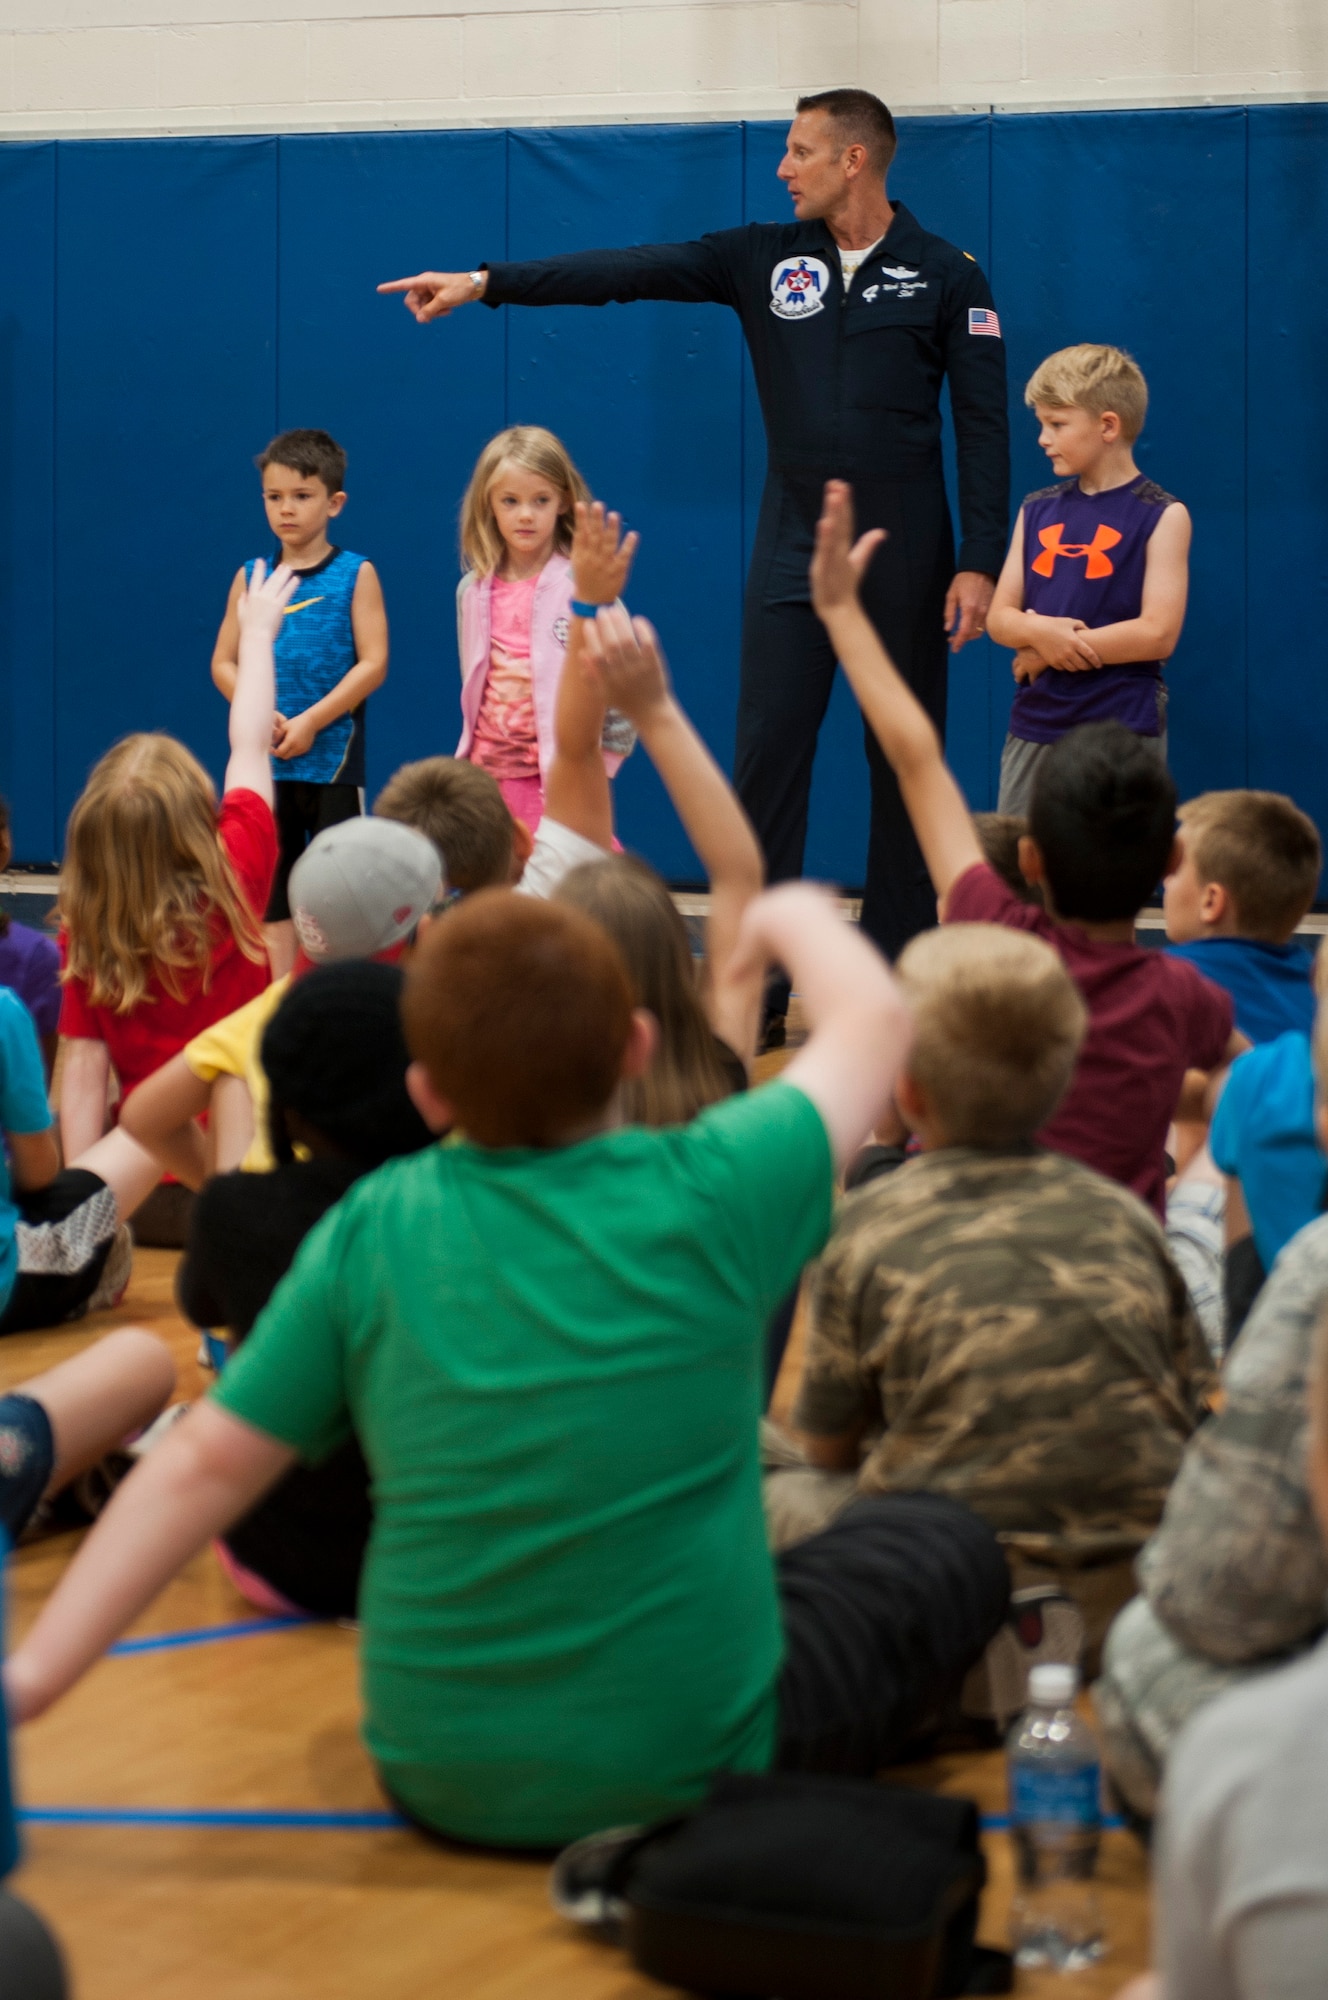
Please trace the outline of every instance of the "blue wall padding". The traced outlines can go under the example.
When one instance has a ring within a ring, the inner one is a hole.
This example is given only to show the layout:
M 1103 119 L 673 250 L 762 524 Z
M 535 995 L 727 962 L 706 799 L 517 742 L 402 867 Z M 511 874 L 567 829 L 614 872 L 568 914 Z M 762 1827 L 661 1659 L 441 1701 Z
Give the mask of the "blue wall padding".
M 430 267 L 469 266 L 479 243 L 501 242 L 505 231 L 507 142 L 503 132 L 451 133 L 445 146 L 432 134 L 297 137 L 281 142 L 281 241 L 278 282 L 277 422 L 281 427 L 326 426 L 349 452 L 348 503 L 333 532 L 338 542 L 371 558 L 382 577 L 390 624 L 391 666 L 387 688 L 371 702 L 367 726 L 372 790 L 402 762 L 456 745 L 459 723 L 454 599 L 459 501 L 479 451 L 504 421 L 504 331 L 501 317 L 474 310 L 424 330 L 395 301 L 375 296 L 378 281 Z M 266 546 L 263 521 L 250 498 L 230 565 Z
M 19 853 L 51 858 L 58 850 L 54 802 L 54 665 L 55 583 L 53 418 L 54 414 L 55 202 L 57 147 L 53 144 L 0 146 L 0 785 L 11 806 Z M 100 509 L 107 496 L 87 500 Z
M 632 601 L 660 625 L 682 695 L 722 759 L 731 757 L 741 590 L 764 462 L 760 422 L 736 324 L 722 309 L 672 306 L 465 314 L 423 331 L 373 283 L 418 268 L 693 233 L 789 212 L 776 179 L 783 124 L 0 144 L 0 780 L 12 802 L 19 859 L 52 860 L 87 767 L 116 736 L 141 726 L 173 729 L 219 774 L 225 759 L 225 711 L 207 670 L 228 582 L 242 558 L 269 546 L 251 458 L 278 425 L 325 424 L 349 447 L 351 498 L 338 535 L 381 569 L 393 633 L 392 677 L 370 710 L 370 792 L 403 758 L 454 748 L 458 724 L 453 602 L 459 498 L 479 447 L 504 422 L 543 421 L 562 434 L 592 484 L 644 533 Z M 1243 781 L 1287 789 L 1328 826 L 1328 696 L 1319 666 L 1328 607 L 1328 391 L 1320 358 L 1328 299 L 1328 105 L 904 120 L 892 186 L 928 226 L 973 250 L 989 268 L 1010 347 L 1016 500 L 1048 479 L 1021 386 L 1040 356 L 1072 339 L 1118 340 L 1142 361 L 1155 398 L 1140 462 L 1193 509 L 1196 533 L 1190 620 L 1170 677 L 1172 759 L 1183 792 Z M 867 813 L 859 721 L 842 684 L 831 707 L 817 770 L 808 866 L 851 885 L 860 879 Z M 974 804 L 990 803 L 1010 692 L 1008 656 L 983 642 L 951 668 L 951 754 Z M 679 879 L 697 866 L 644 758 L 635 758 L 617 786 L 624 837 Z
M 1245 111 L 1214 109 L 997 118 L 993 127 L 993 280 L 1008 341 L 1014 423 L 1014 501 L 1050 481 L 1032 413 L 1022 408 L 1022 387 L 1039 360 L 1054 349 L 1083 339 L 1113 342 L 1133 352 L 1148 379 L 1152 409 L 1136 455 L 1143 470 L 1192 508 L 1196 523 L 1187 629 L 1167 676 L 1171 697 L 1171 762 L 1181 794 L 1247 782 L 1244 630 L 1246 469 L 1245 450 Z M 1008 655 L 998 655 L 1008 682 Z
M 1252 110 L 1248 115 L 1247 457 L 1245 467 L 1248 571 L 1242 605 L 1246 646 L 1249 783 L 1289 791 L 1328 828 L 1328 400 L 1325 342 L 1328 307 L 1328 103 Z
M 151 143 L 87 142 L 59 147 L 56 229 L 55 600 L 56 811 L 62 823 L 92 764 L 113 739 L 135 729 L 165 729 L 181 738 L 217 769 L 224 760 L 226 709 L 209 682 L 209 661 L 236 556 L 236 531 L 253 513 L 257 479 L 250 460 L 275 416 L 278 144 L 272 139 L 207 139 Z

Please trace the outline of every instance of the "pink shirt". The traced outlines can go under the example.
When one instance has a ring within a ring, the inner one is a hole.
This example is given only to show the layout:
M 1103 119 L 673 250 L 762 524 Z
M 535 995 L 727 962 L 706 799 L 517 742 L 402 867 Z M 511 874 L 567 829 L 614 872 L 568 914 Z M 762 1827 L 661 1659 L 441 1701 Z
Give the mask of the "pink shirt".
M 535 596 L 539 575 L 517 580 L 492 579 L 491 598 L 490 662 L 474 733 L 473 760 L 498 778 L 539 778 L 540 761 L 531 667 L 532 626 Z

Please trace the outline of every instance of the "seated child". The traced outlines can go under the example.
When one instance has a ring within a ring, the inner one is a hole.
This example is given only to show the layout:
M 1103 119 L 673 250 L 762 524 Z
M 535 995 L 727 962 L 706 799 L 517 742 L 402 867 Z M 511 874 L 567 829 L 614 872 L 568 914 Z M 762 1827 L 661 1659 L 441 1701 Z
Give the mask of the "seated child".
M 1168 951 L 1186 960 L 1233 996 L 1236 1028 L 1257 1046 L 1292 1031 L 1308 1036 L 1313 1025 L 1312 956 L 1295 936 L 1317 893 L 1322 857 L 1320 840 L 1313 822 L 1286 797 L 1265 791 L 1235 790 L 1203 794 L 1179 807 L 1178 862 L 1163 885 Z
M 0 985 L 15 991 L 34 1019 L 48 1076 L 53 1074 L 61 1003 L 59 950 L 54 938 L 12 918 L 7 911 L 0 910 Z M 0 797 L 0 874 L 9 870 L 13 853 L 8 803 Z
M 229 722 L 231 750 L 220 809 L 209 776 L 186 748 L 165 734 L 126 737 L 99 761 L 70 817 L 59 903 L 66 968 L 60 1031 L 64 1042 L 60 1110 L 64 1157 L 120 1182 L 125 1214 L 150 1191 L 161 1171 L 156 1161 L 122 1131 L 106 1132 L 108 1079 L 114 1064 L 123 1104 L 140 1084 L 199 1032 L 260 993 L 271 978 L 260 922 L 277 856 L 269 750 L 274 716 L 273 645 L 297 580 L 284 569 L 265 579 L 260 563 L 236 609 L 240 628 L 237 679 Z M 137 1173 L 135 1197 L 126 1176 Z
M 183 1312 L 202 1329 L 226 1328 L 236 1346 L 245 1340 L 307 1233 L 361 1176 L 389 1159 L 421 1149 L 432 1137 L 405 1091 L 408 1057 L 400 1021 L 400 969 L 360 957 L 314 970 L 287 993 L 262 1036 L 262 1067 L 271 1094 L 266 1109 L 276 1163 L 261 1179 L 239 1171 L 209 1179 L 194 1209 L 188 1248 L 177 1273 L 177 1293 Z M 234 1582 L 260 1608 L 354 1618 L 360 1571 L 372 1517 L 366 1466 L 353 1437 L 316 1467 L 297 1467 L 229 1530 L 219 1550 Z
M 0 1396 L 0 1529 L 11 1547 L 19 1540 L 42 1500 L 51 1497 L 135 1433 L 142 1431 L 160 1414 L 176 1385 L 175 1365 L 166 1343 L 142 1329 L 123 1327 Z
M 358 959 L 397 959 L 441 894 L 442 875 L 436 851 L 423 835 L 395 822 L 358 818 L 328 828 L 313 841 L 291 870 L 288 897 L 301 950 L 293 972 L 274 982 L 254 1000 L 198 1036 L 136 1092 L 122 1119 L 125 1129 L 191 1187 L 200 1187 L 209 1172 L 226 1172 L 237 1164 L 251 1172 L 267 1173 L 275 1163 L 266 1118 L 267 1086 L 260 1050 L 264 1032 L 294 982 L 318 965 Z M 207 1109 L 212 1117 L 207 1139 L 194 1121 Z M 218 1080 L 236 1081 L 237 1090 L 223 1099 Z
M 1070 1082 L 1087 1015 L 1066 969 L 1045 943 L 993 925 L 957 924 L 915 938 L 898 961 L 898 977 L 914 1010 L 915 1037 L 896 1086 L 896 1103 L 922 1149 L 895 1172 L 846 1198 L 811 1280 L 807 1358 L 792 1422 L 817 1473 L 770 1473 L 765 1495 L 777 1545 L 815 1528 L 857 1493 L 928 1490 L 960 1499 L 997 1529 L 1020 1585 L 1054 1576 L 1079 1602 L 1093 1646 L 1133 1586 L 1132 1561 L 1159 1518 L 1211 1373 L 1193 1315 L 1157 1224 L 1129 1193 L 1080 1164 L 1032 1143 Z
M 841 482 L 829 482 L 811 572 L 812 597 L 860 704 L 897 778 L 947 921 L 996 922 L 1041 936 L 1060 953 L 1086 1002 L 1090 1021 L 1073 1082 L 1039 1139 L 1129 1187 L 1165 1216 L 1166 1138 L 1190 1071 L 1213 1072 L 1249 1045 L 1233 1030 L 1231 998 L 1185 963 L 1134 943 L 1134 919 L 1174 856 L 1175 790 L 1164 766 L 1141 739 L 1117 722 L 1090 724 L 1049 745 L 1032 792 L 1029 835 L 1020 848 L 1024 873 L 1044 890 L 1045 909 L 1020 901 L 985 861 L 971 817 L 945 760 L 934 726 L 896 671 L 858 602 L 858 580 L 880 539 L 877 530 L 853 546 L 851 494 Z
M 768 1313 L 828 1234 L 834 1174 L 888 1099 L 907 1039 L 907 1014 L 886 966 L 815 890 L 790 885 L 756 901 L 744 919 L 735 979 L 776 957 L 793 973 L 813 1030 L 782 1078 L 664 1131 L 618 1124 L 615 1089 L 647 1064 L 653 1035 L 610 940 L 578 910 L 493 889 L 464 900 L 424 934 L 406 977 L 410 1093 L 431 1128 L 467 1134 L 366 1175 L 312 1232 L 255 1328 L 214 1389 L 124 1481 L 4 1672 L 11 1715 L 23 1720 L 58 1698 L 205 1540 L 228 1529 L 302 1454 L 318 1461 L 355 1431 L 371 1471 L 376 1509 L 360 1595 L 366 1740 L 391 1795 L 430 1829 L 486 1844 L 547 1845 L 680 1809 L 703 1796 L 714 1773 L 782 1765 L 872 1773 L 978 1656 L 1004 1619 L 1009 1574 L 989 1528 L 938 1494 L 869 1498 L 774 1567 L 764 1539 L 757 1445 L 761 1340 Z
M 1185 507 L 1140 473 L 1131 452 L 1147 411 L 1147 386 L 1133 359 L 1115 347 L 1082 344 L 1059 351 L 1040 364 L 1024 392 L 1041 425 L 1039 440 L 1060 482 L 1025 498 L 989 613 L 988 632 L 996 643 L 1014 648 L 1015 697 L 1002 761 L 998 809 L 1002 814 L 1027 812 L 1035 774 L 1052 745 L 1072 729 L 1089 722 L 1114 719 L 1151 745 L 1165 763 L 1166 697 L 1161 671 L 1180 638 L 1186 605 L 1191 522 Z
M 1223 1405 L 1188 1445 L 1159 1526 L 1137 1565 L 1141 1594 L 1123 1610 L 1107 1638 L 1103 1678 L 1093 1690 L 1104 1732 L 1104 1758 L 1119 1791 L 1138 1813 L 1152 1814 L 1160 1776 L 1176 1734 L 1195 1711 L 1237 1682 L 1268 1671 L 1324 1631 L 1328 1562 L 1315 1527 L 1306 1475 L 1306 1386 L 1316 1330 L 1328 1308 L 1328 1217 L 1320 1216 L 1301 1229 L 1280 1254 L 1223 1369 Z M 1315 1036 L 1315 1061 L 1321 1092 L 1328 1083 L 1328 1010 L 1321 1008 Z M 1321 1099 L 1318 1121 L 1321 1137 L 1328 1137 L 1328 1117 Z
M 289 972 L 295 952 L 287 892 L 290 869 L 316 834 L 363 812 L 367 698 L 385 681 L 388 668 L 388 628 L 381 584 L 372 562 L 332 543 L 327 530 L 345 507 L 346 453 L 324 429 L 295 429 L 275 437 L 257 460 L 268 526 L 280 546 L 275 558 L 294 572 L 300 588 L 276 641 L 276 711 L 272 755 L 279 854 L 265 915 L 275 974 Z M 235 575 L 213 655 L 212 679 L 228 701 L 234 694 L 238 604 L 255 565 L 250 560 Z
M 1155 1854 L 1155 1891 L 1161 1983 L 1154 2000 L 1320 2000 L 1328 1956 L 1328 1641 L 1320 1636 L 1312 1651 L 1249 1685 L 1216 1698 L 1183 1732 L 1170 1756 Z M 1328 1536 L 1328 1333 L 1320 1322 L 1312 1380 L 1308 1482 L 1319 1537 Z
M 489 886 L 515 887 L 535 843 L 526 826 L 511 815 L 496 779 L 480 766 L 454 757 L 436 756 L 400 766 L 373 804 L 374 816 L 408 825 L 432 840 L 441 861 L 445 893 L 452 898 Z

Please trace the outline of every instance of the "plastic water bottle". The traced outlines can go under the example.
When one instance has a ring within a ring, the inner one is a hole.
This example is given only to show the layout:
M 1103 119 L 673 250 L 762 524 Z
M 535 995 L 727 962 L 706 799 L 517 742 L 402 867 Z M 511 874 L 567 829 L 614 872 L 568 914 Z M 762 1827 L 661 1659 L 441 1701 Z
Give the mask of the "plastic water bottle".
M 1007 1739 L 1010 1820 L 1015 1849 L 1017 1875 L 1012 1938 L 1018 1966 L 1078 1970 L 1100 1957 L 1104 1948 L 1100 1906 L 1094 1879 L 1101 1827 L 1099 1751 L 1094 1733 L 1073 1706 L 1080 1679 L 1074 1666 L 1045 1664 L 1033 1667 L 1029 1676 L 1029 1705 Z

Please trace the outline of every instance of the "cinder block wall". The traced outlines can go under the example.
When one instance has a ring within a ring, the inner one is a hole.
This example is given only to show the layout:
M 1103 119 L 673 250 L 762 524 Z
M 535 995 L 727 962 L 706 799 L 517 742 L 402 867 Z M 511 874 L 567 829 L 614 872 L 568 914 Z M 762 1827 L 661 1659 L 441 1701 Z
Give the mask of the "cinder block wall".
M 797 90 L 860 81 L 902 108 L 1280 100 L 1328 93 L 1328 7 L 1323 0 L 737 0 L 616 0 L 462 0 L 451 10 L 429 0 L 248 0 L 0 0 L 0 136 L 290 130 L 782 115 Z

